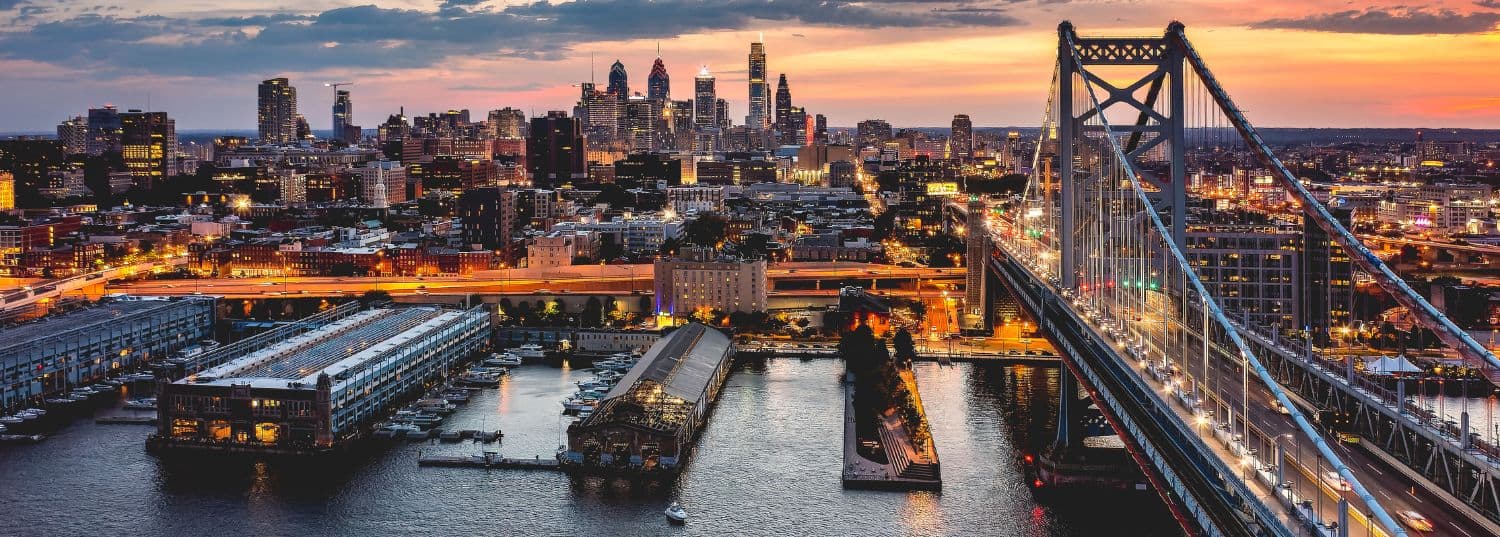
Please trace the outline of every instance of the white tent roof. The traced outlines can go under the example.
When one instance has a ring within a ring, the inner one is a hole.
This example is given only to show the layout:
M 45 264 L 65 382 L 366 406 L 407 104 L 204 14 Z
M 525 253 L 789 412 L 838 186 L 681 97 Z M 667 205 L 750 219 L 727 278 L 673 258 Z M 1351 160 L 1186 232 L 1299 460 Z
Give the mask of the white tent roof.
M 1388 356 L 1371 359 L 1366 359 L 1365 366 L 1365 371 L 1374 374 L 1384 374 L 1409 373 L 1422 372 L 1421 368 L 1414 365 L 1403 356 L 1391 357 Z

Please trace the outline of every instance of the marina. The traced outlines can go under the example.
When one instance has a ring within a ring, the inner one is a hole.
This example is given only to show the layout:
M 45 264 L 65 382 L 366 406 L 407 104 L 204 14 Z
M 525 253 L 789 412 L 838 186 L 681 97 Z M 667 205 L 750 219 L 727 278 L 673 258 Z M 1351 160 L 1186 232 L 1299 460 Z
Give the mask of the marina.
M 294 461 L 201 463 L 149 456 L 140 446 L 146 432 L 138 428 L 96 425 L 92 419 L 72 421 L 41 445 L 0 443 L 0 470 L 13 477 L 0 491 L 0 505 L 28 505 L 24 510 L 0 508 L 8 522 L 66 535 L 111 532 L 199 535 L 218 532 L 226 524 L 254 532 L 355 536 L 373 533 L 444 534 L 496 531 L 532 534 L 611 533 L 624 526 L 638 528 L 637 535 L 747 533 L 762 535 L 830 534 L 855 525 L 873 524 L 890 529 L 877 534 L 922 534 L 923 528 L 945 534 L 1037 535 L 1078 536 L 1107 534 L 1110 526 L 1099 523 L 1100 509 L 1040 505 L 1031 501 L 1018 466 L 1006 464 L 1039 428 L 1055 404 L 1055 370 L 1044 367 L 917 364 L 916 370 L 936 436 L 943 441 L 944 487 L 942 493 L 844 490 L 841 481 L 841 363 L 777 358 L 736 360 L 690 462 L 671 486 L 621 488 L 599 478 L 574 479 L 553 469 L 444 467 L 419 463 L 427 457 L 467 458 L 488 451 L 503 459 L 546 461 L 566 439 L 566 427 L 577 418 L 561 414 L 557 401 L 595 377 L 596 370 L 563 362 L 530 364 L 513 369 L 496 388 L 463 391 L 470 400 L 445 417 L 442 430 L 506 431 L 503 443 L 443 442 L 437 437 L 421 441 L 371 442 L 376 449 L 305 465 Z M 1177 535 L 1171 519 L 1153 520 L 1150 509 L 1120 507 L 1138 522 L 1143 536 Z M 662 511 L 675 499 L 692 515 L 684 526 L 673 531 Z M 494 509 L 496 497 L 528 499 L 507 509 Z M 792 519 L 775 513 L 822 511 L 818 518 Z M 212 519 L 190 515 L 203 509 L 219 513 Z M 63 508 L 76 513 L 73 517 L 46 516 Z M 742 509 L 751 500 L 763 502 L 764 509 Z M 100 416 L 120 411 L 101 408 Z M 921 517 L 917 527 L 907 516 Z

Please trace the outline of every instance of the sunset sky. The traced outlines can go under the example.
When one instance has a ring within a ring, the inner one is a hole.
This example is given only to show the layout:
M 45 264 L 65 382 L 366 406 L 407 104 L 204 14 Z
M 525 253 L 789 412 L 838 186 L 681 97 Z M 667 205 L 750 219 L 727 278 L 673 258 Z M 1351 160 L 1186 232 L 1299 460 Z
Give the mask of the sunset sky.
M 610 63 L 620 58 L 629 71 L 632 90 L 642 91 L 659 43 L 678 100 L 690 98 L 693 74 L 704 64 L 718 76 L 719 96 L 729 99 L 736 124 L 744 120 L 747 45 L 763 32 L 771 77 L 787 73 L 795 102 L 843 127 L 876 116 L 899 126 L 945 126 L 954 113 L 968 113 L 979 126 L 1034 125 L 1040 120 L 1055 56 L 1057 22 L 1071 19 L 1082 34 L 1158 35 L 1173 18 L 1185 22 L 1190 38 L 1253 121 L 1261 126 L 1444 127 L 1500 128 L 1500 0 L 1371 3 L 1321 0 L 1190 1 L 1114 0 L 864 0 L 609 0 L 539 3 L 471 0 L 421 1 L 256 0 L 151 2 L 139 1 L 0 0 L 0 132 L 49 131 L 61 120 L 109 102 L 121 108 L 167 110 L 180 129 L 254 129 L 257 81 L 287 75 L 299 90 L 300 109 L 315 129 L 328 129 L 331 92 L 323 82 L 354 81 L 355 122 L 370 129 L 404 104 L 408 115 L 465 107 L 482 119 L 485 110 L 509 106 L 537 112 L 570 109 L 577 97 L 576 82 L 590 79 L 590 56 L 602 86 Z

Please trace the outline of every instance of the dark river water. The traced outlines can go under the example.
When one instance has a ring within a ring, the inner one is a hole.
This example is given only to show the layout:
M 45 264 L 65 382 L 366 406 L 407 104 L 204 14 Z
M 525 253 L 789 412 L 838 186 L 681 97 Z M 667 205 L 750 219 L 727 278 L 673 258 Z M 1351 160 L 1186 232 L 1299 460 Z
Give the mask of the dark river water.
M 138 425 L 97 425 L 81 418 L 41 444 L 0 446 L 0 535 L 204 535 L 375 536 L 396 535 L 988 535 L 1017 536 L 1174 535 L 1181 533 L 1156 501 L 1082 501 L 1040 506 L 1028 492 L 1017 459 L 1025 447 L 1047 439 L 1058 396 L 1056 367 L 920 363 L 915 368 L 942 462 L 942 492 L 854 491 L 841 488 L 841 362 L 773 359 L 737 364 L 686 471 L 677 483 L 646 491 L 595 480 L 573 480 L 558 472 L 417 467 L 420 453 L 470 454 L 484 444 L 396 444 L 371 454 L 317 465 L 195 459 L 167 461 L 144 453 L 143 442 L 150 428 Z M 503 429 L 507 436 L 497 449 L 509 457 L 550 456 L 564 440 L 560 401 L 590 372 L 537 363 L 517 368 L 498 390 L 487 390 L 453 415 L 444 428 Z M 668 526 L 660 512 L 674 498 L 687 505 L 691 519 L 684 527 Z

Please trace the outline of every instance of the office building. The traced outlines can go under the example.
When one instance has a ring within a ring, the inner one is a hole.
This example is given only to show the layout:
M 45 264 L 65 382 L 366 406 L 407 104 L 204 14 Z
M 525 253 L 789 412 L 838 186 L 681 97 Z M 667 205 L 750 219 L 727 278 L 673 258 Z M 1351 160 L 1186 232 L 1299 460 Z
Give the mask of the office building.
M 42 398 L 102 379 L 110 373 L 166 358 L 171 354 L 214 335 L 215 299 L 207 297 L 137 298 L 107 299 L 93 306 L 45 317 L 33 322 L 0 328 L 0 379 L 0 410 L 11 410 L 40 403 Z
M 134 186 L 148 191 L 173 174 L 172 168 L 175 162 L 177 142 L 174 123 L 165 112 L 143 112 L 139 110 L 130 110 L 119 115 L 121 123 L 121 152 L 126 168 L 129 172 Z
M 111 152 L 120 152 L 121 123 L 118 110 L 113 106 L 107 105 L 101 108 L 94 108 L 89 110 L 87 122 L 87 128 L 86 153 L 92 156 L 96 156 Z
M 509 107 L 497 110 L 493 110 L 488 113 L 487 127 L 492 138 L 503 139 L 523 139 L 526 126 L 525 115 L 523 111 Z
M 265 143 L 280 144 L 292 143 L 299 140 L 298 131 L 300 117 L 297 112 L 297 102 L 296 91 L 287 78 L 273 78 L 260 83 L 258 89 L 258 131 L 260 140 Z
M 608 81 L 607 92 L 615 99 L 619 101 L 624 101 L 630 96 L 628 84 L 628 76 L 625 67 L 621 61 L 617 60 L 612 65 L 608 77 Z
M 962 161 L 966 161 L 973 158 L 974 140 L 972 123 L 968 115 L 958 114 L 952 119 L 949 141 L 949 158 L 958 159 Z
M 768 84 L 766 80 L 767 61 L 763 41 L 752 42 L 748 60 L 748 99 L 749 113 L 746 120 L 746 125 L 753 130 L 764 130 L 768 128 L 771 117 Z
M 15 191 L 15 178 L 13 173 L 4 171 L 0 171 L 0 211 L 9 211 L 16 208 Z
M 778 143 L 782 145 L 799 145 L 794 143 L 788 143 L 788 138 L 794 138 L 794 135 L 788 135 L 789 132 L 795 132 L 795 127 L 791 124 L 792 98 L 785 73 L 780 75 L 775 96 L 775 127 L 778 133 Z
M 578 119 L 568 117 L 565 112 L 551 111 L 545 116 L 532 119 L 527 145 L 527 162 L 529 176 L 534 186 L 550 188 L 588 177 L 584 157 L 586 149 L 582 131 Z
M 489 339 L 489 314 L 482 306 L 466 311 L 425 306 L 371 309 L 347 315 L 307 332 L 251 349 L 188 377 L 162 386 L 158 401 L 158 431 L 147 440 L 150 450 L 279 455 L 311 455 L 339 451 L 365 435 L 375 422 L 386 417 L 394 407 L 421 393 L 430 383 L 444 376 L 454 363 L 479 351 Z
M 629 97 L 624 106 L 624 114 L 622 120 L 623 134 L 629 145 L 630 150 L 635 152 L 654 151 L 657 147 L 657 137 L 655 131 L 658 102 L 639 95 Z
M 654 63 L 648 79 L 648 89 L 647 98 L 658 101 L 665 103 L 670 100 L 670 78 L 668 73 L 661 58 L 657 57 Z
M 856 131 L 856 136 L 861 147 L 880 147 L 888 140 L 893 139 L 893 129 L 890 123 L 879 119 L 863 120 L 857 124 Z
M 703 66 L 695 78 L 694 121 L 694 127 L 700 130 L 717 128 L 719 124 L 715 79 L 706 66 Z

